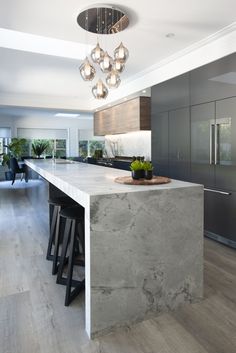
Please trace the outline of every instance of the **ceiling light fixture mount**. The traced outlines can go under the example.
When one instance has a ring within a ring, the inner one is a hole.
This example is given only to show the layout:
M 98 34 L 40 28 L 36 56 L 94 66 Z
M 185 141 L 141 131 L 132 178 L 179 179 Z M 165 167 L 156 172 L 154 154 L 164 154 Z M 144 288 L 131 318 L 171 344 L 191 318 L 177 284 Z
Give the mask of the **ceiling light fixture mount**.
M 97 71 L 92 63 L 96 64 L 100 67 L 101 72 L 107 74 L 105 80 L 109 88 L 117 88 L 121 82 L 120 75 L 125 70 L 125 64 L 129 56 L 129 52 L 122 42 L 115 49 L 112 57 L 107 52 L 100 47 L 98 39 L 97 44 L 90 53 L 92 64 L 87 56 L 84 61 L 80 66 L 80 74 L 84 81 L 93 81 Z M 78 25 L 88 32 L 95 33 L 98 35 L 109 35 L 119 33 L 128 27 L 129 23 L 129 19 L 123 11 L 117 8 L 107 5 L 97 5 L 97 7 L 92 7 L 83 11 L 78 15 L 77 20 Z M 98 81 L 94 87 L 93 85 L 92 92 L 95 98 L 100 99 L 106 98 L 108 94 L 108 89 L 101 79 L 100 77 Z

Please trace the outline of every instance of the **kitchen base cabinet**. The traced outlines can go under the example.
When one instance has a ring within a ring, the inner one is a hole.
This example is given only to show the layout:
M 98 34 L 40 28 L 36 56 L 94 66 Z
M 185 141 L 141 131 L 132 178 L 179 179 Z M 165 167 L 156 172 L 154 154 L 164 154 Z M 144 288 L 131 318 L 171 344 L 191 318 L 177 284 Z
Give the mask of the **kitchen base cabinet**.
M 209 237 L 236 248 L 236 223 L 235 219 L 236 203 L 236 192 L 218 190 L 205 188 L 204 197 L 204 223 L 205 235 Z

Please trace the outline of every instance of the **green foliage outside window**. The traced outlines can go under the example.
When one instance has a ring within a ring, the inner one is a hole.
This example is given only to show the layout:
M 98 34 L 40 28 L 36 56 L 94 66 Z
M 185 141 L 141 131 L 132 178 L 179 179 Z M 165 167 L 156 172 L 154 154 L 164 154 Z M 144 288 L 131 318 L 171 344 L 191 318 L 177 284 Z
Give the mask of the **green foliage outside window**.
M 96 152 L 94 151 L 100 150 L 103 152 L 105 147 L 105 143 L 104 141 L 90 140 L 91 141 L 86 140 L 83 140 L 79 141 L 79 156 L 84 157 L 84 158 L 90 156 L 92 157 L 95 156 Z
M 79 156 L 84 157 L 82 158 L 86 158 L 88 155 L 88 141 L 84 140 L 80 140 L 82 141 L 79 141 Z
M 65 139 L 61 140 L 47 139 L 35 139 L 31 140 L 29 139 L 25 142 L 22 155 L 25 156 L 29 156 L 36 157 L 37 155 L 35 151 L 34 153 L 33 145 L 36 146 L 41 146 L 45 145 L 46 147 L 42 153 L 40 155 L 44 157 L 51 157 L 53 156 L 57 158 L 64 157 L 66 156 L 66 141 Z

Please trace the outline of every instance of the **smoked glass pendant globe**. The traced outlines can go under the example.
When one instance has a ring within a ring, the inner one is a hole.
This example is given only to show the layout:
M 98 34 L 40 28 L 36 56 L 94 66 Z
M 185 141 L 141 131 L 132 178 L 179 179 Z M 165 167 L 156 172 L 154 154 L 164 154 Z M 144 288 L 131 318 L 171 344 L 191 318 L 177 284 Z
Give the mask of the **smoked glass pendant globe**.
M 111 71 L 112 69 L 113 64 L 113 60 L 111 56 L 106 52 L 105 53 L 103 58 L 100 62 L 100 67 L 102 71 L 102 72 L 107 73 Z
M 97 99 L 104 99 L 106 98 L 108 94 L 108 90 L 104 83 L 103 83 L 101 79 L 100 78 L 95 86 L 93 86 L 92 90 L 93 96 Z
M 100 63 L 101 59 L 102 60 L 104 56 L 104 51 L 100 46 L 98 42 L 96 46 L 91 52 L 91 57 L 93 62 L 96 63 Z
M 88 57 L 86 57 L 85 61 L 81 64 L 80 68 L 79 68 L 81 76 L 85 81 L 92 81 L 94 79 L 96 72 L 95 68 L 91 65 L 88 59 Z
M 117 88 L 120 84 L 121 82 L 119 74 L 113 69 L 108 75 L 106 79 L 106 82 L 109 88 Z
M 113 66 L 114 70 L 115 70 L 119 73 L 122 73 L 123 72 L 125 68 L 125 64 L 120 61 L 119 59 L 115 59 L 114 62 Z
M 127 48 L 124 46 L 122 42 L 121 42 L 119 46 L 114 50 L 114 58 L 120 60 L 121 63 L 125 63 L 127 60 L 129 56 L 129 52 Z

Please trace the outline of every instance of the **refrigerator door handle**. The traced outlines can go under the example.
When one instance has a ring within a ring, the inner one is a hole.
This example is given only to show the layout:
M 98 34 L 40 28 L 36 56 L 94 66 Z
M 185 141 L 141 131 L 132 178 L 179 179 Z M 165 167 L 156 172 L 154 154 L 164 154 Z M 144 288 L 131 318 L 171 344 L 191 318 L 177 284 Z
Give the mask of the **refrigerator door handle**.
M 224 195 L 226 195 L 230 196 L 231 194 L 232 193 L 228 192 L 212 189 L 208 188 L 204 188 L 204 191 L 207 191 L 217 193 Z
M 213 161 L 213 152 L 214 148 L 213 143 L 215 146 L 215 138 L 212 137 L 215 135 L 215 124 L 211 124 L 210 127 L 210 148 L 209 146 L 210 151 L 208 152 L 210 152 L 210 156 L 209 161 L 210 165 L 215 164 L 215 161 Z
M 219 140 L 220 128 L 220 124 L 216 123 L 218 124 L 215 124 L 215 141 L 214 144 L 215 142 L 214 150 L 215 148 L 214 154 L 215 152 L 215 163 L 214 163 L 215 165 L 219 164 L 220 161 L 219 156 Z

